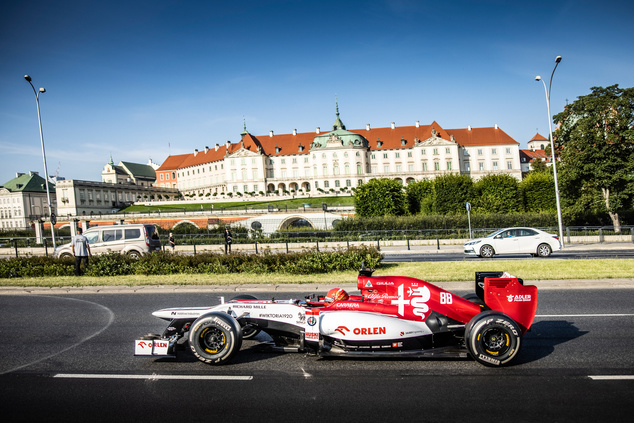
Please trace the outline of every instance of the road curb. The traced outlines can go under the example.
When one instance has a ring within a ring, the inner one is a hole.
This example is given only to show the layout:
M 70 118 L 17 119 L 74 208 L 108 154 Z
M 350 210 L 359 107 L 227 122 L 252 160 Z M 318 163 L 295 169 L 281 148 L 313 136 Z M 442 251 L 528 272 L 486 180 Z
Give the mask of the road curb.
M 0 295 L 49 295 L 72 294 L 142 294 L 197 293 L 234 292 L 238 293 L 261 292 L 299 292 L 307 294 L 314 293 L 324 293 L 335 287 L 342 288 L 351 293 L 357 292 L 357 284 L 311 284 L 250 284 L 228 285 L 162 285 L 112 286 L 70 287 L 0 287 Z M 634 289 L 634 278 L 622 278 L 618 279 L 584 280 L 579 279 L 563 280 L 551 280 L 523 281 L 527 285 L 536 285 L 540 290 L 557 289 Z M 456 281 L 454 282 L 431 282 L 435 285 L 447 290 L 453 291 L 474 290 L 474 281 Z

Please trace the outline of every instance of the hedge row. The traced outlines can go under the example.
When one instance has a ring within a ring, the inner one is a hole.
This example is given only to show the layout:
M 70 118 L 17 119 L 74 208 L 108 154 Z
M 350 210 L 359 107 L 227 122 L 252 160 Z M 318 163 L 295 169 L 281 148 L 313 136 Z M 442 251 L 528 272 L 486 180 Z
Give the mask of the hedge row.
M 315 250 L 305 250 L 301 252 L 285 253 L 275 253 L 265 252 L 260 255 L 237 253 L 227 255 L 211 253 L 207 253 L 190 256 L 186 255 L 176 255 L 165 252 L 159 252 L 143 256 L 136 261 L 127 256 L 114 253 L 90 257 L 90 264 L 85 274 L 89 276 L 152 275 L 187 274 L 223 274 L 240 272 L 262 274 L 278 272 L 293 274 L 317 274 L 338 271 L 359 270 L 363 261 L 368 267 L 379 268 L 383 255 L 374 247 L 355 247 L 328 252 L 319 252 Z M 74 258 L 57 259 L 49 257 L 27 257 L 4 260 L 0 260 L 0 278 L 71 276 L 74 274 Z

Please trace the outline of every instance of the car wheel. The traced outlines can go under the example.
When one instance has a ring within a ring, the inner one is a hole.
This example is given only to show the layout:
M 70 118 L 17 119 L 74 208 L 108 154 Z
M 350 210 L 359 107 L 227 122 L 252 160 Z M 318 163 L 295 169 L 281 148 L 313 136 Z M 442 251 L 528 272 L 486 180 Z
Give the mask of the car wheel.
M 132 250 L 127 253 L 127 254 L 129 258 L 136 260 L 140 258 L 142 254 L 135 250 Z
M 240 349 L 242 344 L 242 332 L 239 323 L 232 317 L 226 313 L 218 312 L 211 312 L 200 317 L 192 324 L 189 336 L 189 342 L 190 348 L 194 355 L 200 360 L 208 364 L 220 364 L 228 362 Z
M 492 311 L 487 311 L 477 315 L 469 322 L 465 328 L 465 343 L 469 352 L 476 361 L 486 366 L 501 366 L 509 363 L 518 353 L 521 343 L 521 330 L 515 321 L 503 313 Z
M 537 250 L 537 254 L 541 257 L 549 257 L 551 254 L 552 250 L 550 246 L 550 245 L 543 243 L 538 246 Z
M 493 247 L 487 244 L 485 245 L 483 245 L 480 249 L 480 256 L 486 258 L 491 258 L 495 253 Z
M 249 339 L 253 338 L 259 334 L 261 330 L 248 326 L 242 326 L 242 335 L 243 339 Z M 239 295 L 230 299 L 230 301 L 235 300 L 256 300 L 257 298 L 251 295 L 243 294 L 245 295 Z
M 65 259 L 63 258 L 68 258 L 73 257 L 72 254 L 68 253 L 62 253 L 60 256 L 60 258 Z

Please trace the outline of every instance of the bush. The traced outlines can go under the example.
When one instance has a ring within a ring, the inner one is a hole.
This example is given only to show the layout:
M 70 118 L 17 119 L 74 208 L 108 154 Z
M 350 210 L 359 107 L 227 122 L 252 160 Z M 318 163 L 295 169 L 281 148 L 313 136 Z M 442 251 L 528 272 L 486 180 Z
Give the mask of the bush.
M 190 274 L 201 274 L 248 273 L 261 274 L 281 272 L 292 274 L 303 274 L 326 273 L 336 271 L 359 270 L 363 261 L 369 267 L 378 268 L 383 257 L 379 251 L 371 247 L 356 247 L 328 252 L 319 252 L 315 250 L 307 250 L 285 254 L 274 254 L 267 251 L 260 255 L 236 253 L 227 255 L 223 254 L 208 253 L 189 256 L 158 252 L 146 255 L 136 260 L 124 255 L 113 253 L 91 257 L 85 274 L 91 276 L 115 276 L 136 274 L 149 275 Z M 0 278 L 70 276 L 74 275 L 74 258 L 57 259 L 49 257 L 27 257 L 0 260 Z

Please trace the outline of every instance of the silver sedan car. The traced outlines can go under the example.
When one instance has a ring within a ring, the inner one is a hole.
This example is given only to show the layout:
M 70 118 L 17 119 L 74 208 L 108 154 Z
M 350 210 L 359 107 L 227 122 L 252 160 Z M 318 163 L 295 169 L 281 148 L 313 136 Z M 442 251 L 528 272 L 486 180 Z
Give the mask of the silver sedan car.
M 484 238 L 473 239 L 464 244 L 464 254 L 489 258 L 495 255 L 512 254 L 530 254 L 534 256 L 547 257 L 554 251 L 561 250 L 561 244 L 558 236 L 533 228 L 519 227 L 500 229 Z

